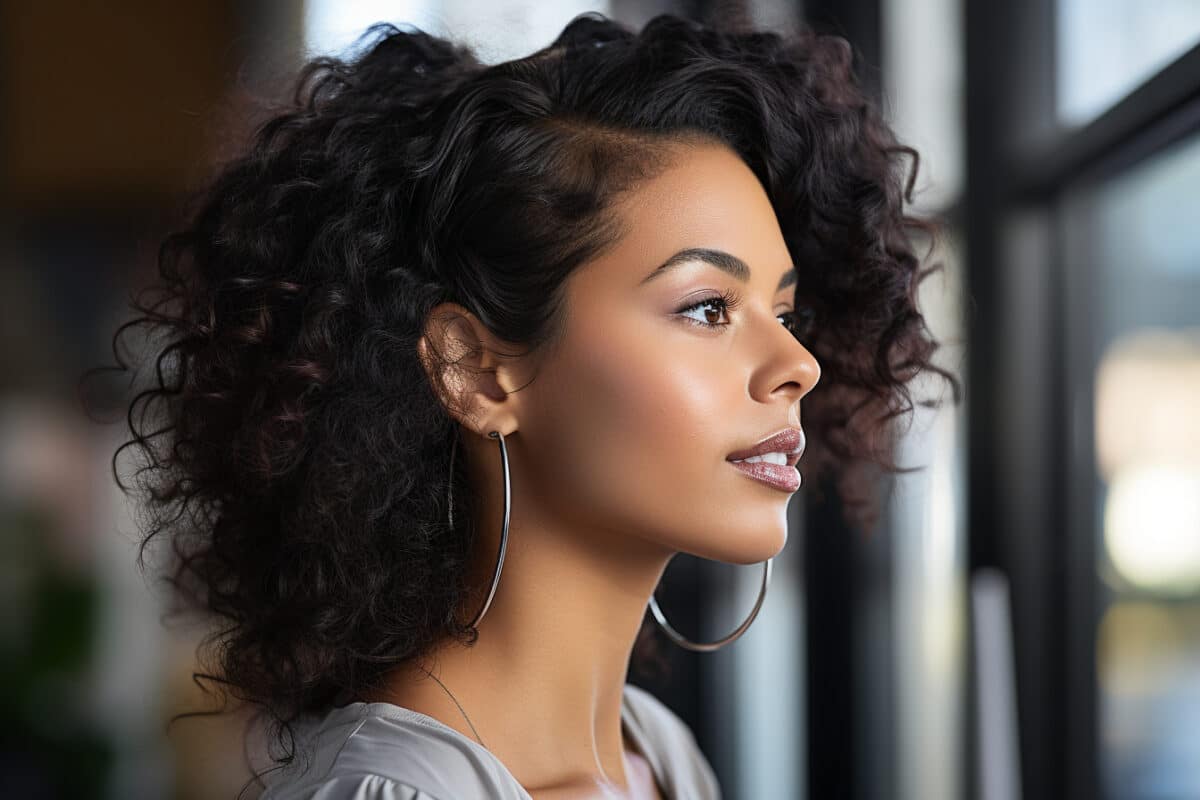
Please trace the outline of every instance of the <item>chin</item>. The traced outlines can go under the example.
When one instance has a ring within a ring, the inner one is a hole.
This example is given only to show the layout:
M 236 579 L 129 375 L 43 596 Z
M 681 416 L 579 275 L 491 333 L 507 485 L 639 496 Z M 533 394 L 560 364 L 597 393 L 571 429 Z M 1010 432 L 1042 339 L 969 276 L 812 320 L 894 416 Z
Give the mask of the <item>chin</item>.
M 755 564 L 776 556 L 782 552 L 788 540 L 788 531 L 785 518 L 780 521 L 766 524 L 750 529 L 743 527 L 736 530 L 726 530 L 720 533 L 720 539 L 710 539 L 703 543 L 696 543 L 688 550 L 698 557 L 731 564 L 746 565 Z

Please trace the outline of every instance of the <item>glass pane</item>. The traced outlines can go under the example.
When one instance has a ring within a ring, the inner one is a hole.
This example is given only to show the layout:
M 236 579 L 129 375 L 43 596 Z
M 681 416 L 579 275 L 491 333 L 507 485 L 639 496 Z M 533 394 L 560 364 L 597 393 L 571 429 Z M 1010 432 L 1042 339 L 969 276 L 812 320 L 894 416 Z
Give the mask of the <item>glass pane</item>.
M 1161 155 L 1103 187 L 1086 207 L 1099 303 L 1095 332 L 1098 342 L 1094 387 L 1098 572 L 1104 591 L 1097 639 L 1098 713 L 1101 777 L 1109 798 L 1200 798 L 1200 687 L 1200 225 L 1200 203 L 1194 189 L 1200 182 L 1200 140 Z
M 964 183 L 963 76 L 961 3 L 957 0 L 884 0 L 880 6 L 884 61 L 881 72 L 886 117 L 902 142 L 917 148 L 921 157 L 913 211 L 920 213 L 944 209 L 958 200 Z
M 962 724 L 966 669 L 965 614 L 966 558 L 964 436 L 969 400 L 955 408 L 942 381 L 925 376 L 912 385 L 915 397 L 942 397 L 946 404 L 940 409 L 915 408 L 912 424 L 897 445 L 896 460 L 919 470 L 895 477 L 887 508 L 887 524 L 861 548 L 860 561 L 865 564 L 859 603 L 856 698 L 863 753 L 857 760 L 863 798 L 899 800 L 950 800 L 964 796 L 966 774 L 960 769 L 968 755 Z M 880 4 L 883 62 L 881 74 L 885 114 L 901 141 L 918 149 L 920 159 L 912 213 L 938 213 L 961 198 L 963 182 L 961 3 L 956 0 L 886 0 Z M 960 230 L 948 229 L 941 246 L 926 263 L 944 263 L 945 270 L 921 283 L 919 302 L 930 328 L 942 343 L 936 363 L 961 376 L 963 372 L 963 268 Z
M 383 0 L 307 0 L 304 4 L 304 29 L 305 49 L 311 54 L 343 51 L 374 22 L 410 23 L 434 35 L 447 36 L 471 44 L 485 63 L 494 63 L 522 56 L 550 43 L 566 23 L 580 13 L 594 10 L 611 16 L 610 4 L 604 0 L 557 0 L 553 4 L 531 0 Z
M 1057 20 L 1057 56 L 1058 116 L 1065 125 L 1085 124 L 1115 103 L 1164 66 L 1200 41 L 1200 2 L 1190 0 L 1059 0 Z

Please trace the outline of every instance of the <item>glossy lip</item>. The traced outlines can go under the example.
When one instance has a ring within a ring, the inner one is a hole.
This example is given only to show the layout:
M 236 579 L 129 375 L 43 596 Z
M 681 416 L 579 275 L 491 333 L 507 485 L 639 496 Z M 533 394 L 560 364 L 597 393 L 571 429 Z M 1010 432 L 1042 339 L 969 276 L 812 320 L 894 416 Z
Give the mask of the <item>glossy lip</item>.
M 731 466 L 752 478 L 774 488 L 791 493 L 796 491 L 800 486 L 802 481 L 800 473 L 792 466 L 781 465 L 765 462 L 757 462 L 749 463 L 742 461 L 730 462 Z
M 772 452 L 784 453 L 787 457 L 787 465 L 793 467 L 798 463 L 806 445 L 806 439 L 802 428 L 789 427 L 766 438 L 751 447 L 727 455 L 726 461 L 733 461 Z

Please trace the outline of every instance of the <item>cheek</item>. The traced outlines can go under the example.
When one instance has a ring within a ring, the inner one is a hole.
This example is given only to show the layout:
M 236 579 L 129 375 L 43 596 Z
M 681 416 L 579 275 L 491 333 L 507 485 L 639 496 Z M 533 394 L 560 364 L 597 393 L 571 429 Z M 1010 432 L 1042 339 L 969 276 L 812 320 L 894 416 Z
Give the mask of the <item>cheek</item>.
M 537 458 L 538 485 L 550 488 L 541 500 L 577 529 L 600 521 L 604 528 L 646 537 L 679 549 L 731 561 L 757 561 L 778 549 L 782 504 L 725 463 L 725 455 L 756 421 L 749 419 L 744 380 L 717 339 L 686 331 L 630 325 L 610 325 L 602 334 L 572 338 L 537 379 L 543 381 L 527 432 L 535 453 L 553 453 L 553 458 Z
M 739 395 L 731 372 L 714 368 L 711 356 L 705 356 L 703 341 L 681 342 L 688 334 L 629 326 L 623 335 L 612 328 L 577 345 L 556 376 L 569 417 L 586 432 L 581 440 L 593 469 L 603 472 L 606 480 L 624 484 L 635 480 L 674 494 L 670 486 L 696 477 L 723 457 L 722 449 L 730 436 L 722 427 L 737 410 L 733 403 Z
M 786 496 L 749 480 L 725 462 L 725 456 L 762 423 L 746 391 L 745 359 L 731 352 L 721 338 L 652 319 L 609 312 L 589 330 L 581 322 L 539 372 L 521 432 L 528 451 L 526 499 L 576 533 L 592 529 L 607 541 L 613 536 L 633 536 L 706 558 L 748 565 L 777 553 L 786 540 Z

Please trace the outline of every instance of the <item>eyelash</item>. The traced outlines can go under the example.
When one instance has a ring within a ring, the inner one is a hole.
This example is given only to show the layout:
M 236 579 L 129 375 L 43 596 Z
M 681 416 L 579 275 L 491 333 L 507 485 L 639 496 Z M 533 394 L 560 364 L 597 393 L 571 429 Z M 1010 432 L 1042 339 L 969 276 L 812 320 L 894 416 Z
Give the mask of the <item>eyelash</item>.
M 713 306 L 725 311 L 727 315 L 741 304 L 741 296 L 735 290 L 724 290 L 718 295 L 705 298 L 678 310 L 677 313 L 682 315 L 699 308 L 707 306 Z M 776 316 L 785 317 L 790 321 L 785 324 L 797 339 L 807 335 L 811 330 L 815 315 L 813 309 L 805 309 L 801 311 L 786 311 Z M 717 329 L 725 327 L 730 323 L 710 323 L 684 316 L 689 323 L 710 329 Z

